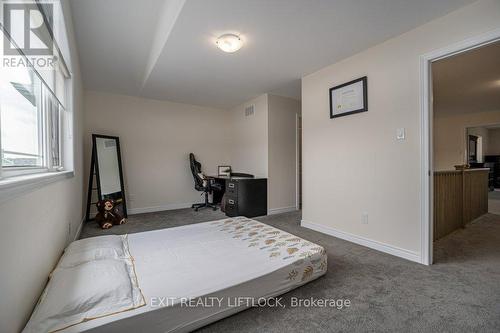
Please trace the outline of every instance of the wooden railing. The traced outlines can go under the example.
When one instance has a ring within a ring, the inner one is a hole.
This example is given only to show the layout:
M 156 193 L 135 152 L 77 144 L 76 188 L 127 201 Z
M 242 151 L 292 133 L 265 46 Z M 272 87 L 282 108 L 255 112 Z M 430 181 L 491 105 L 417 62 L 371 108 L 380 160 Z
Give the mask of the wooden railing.
M 470 169 L 462 171 L 442 171 L 434 172 L 434 205 L 433 209 L 434 213 L 434 240 L 441 238 L 458 229 L 463 227 L 468 223 L 488 212 L 488 169 Z

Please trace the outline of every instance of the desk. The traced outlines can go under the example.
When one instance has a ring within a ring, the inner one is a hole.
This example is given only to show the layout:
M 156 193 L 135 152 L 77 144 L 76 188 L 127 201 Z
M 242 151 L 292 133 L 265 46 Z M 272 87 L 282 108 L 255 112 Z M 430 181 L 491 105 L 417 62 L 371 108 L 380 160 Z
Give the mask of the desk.
M 240 177 L 220 176 L 207 176 L 207 178 L 213 179 L 215 183 L 219 184 L 221 186 L 222 190 L 223 191 L 214 191 L 213 193 L 213 197 L 212 202 L 215 204 L 221 204 L 224 195 L 226 190 L 226 181 L 233 179 L 233 180 L 246 179 L 255 179 L 251 177 Z
M 219 203 L 224 200 L 223 204 L 225 208 L 226 215 L 230 217 L 239 216 L 253 217 L 267 215 L 267 178 L 261 178 L 235 177 L 219 176 L 209 176 L 216 182 L 220 184 L 224 191 L 218 193 L 214 192 L 213 203 Z

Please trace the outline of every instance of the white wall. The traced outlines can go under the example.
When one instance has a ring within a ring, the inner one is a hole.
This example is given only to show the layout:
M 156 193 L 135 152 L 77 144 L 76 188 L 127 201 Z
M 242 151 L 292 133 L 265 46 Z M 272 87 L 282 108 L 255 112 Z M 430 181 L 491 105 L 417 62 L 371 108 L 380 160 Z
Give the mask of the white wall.
M 488 132 L 488 147 L 486 151 L 485 155 L 500 155 L 500 128 L 497 128 L 493 129 L 489 129 Z M 499 120 L 500 122 L 500 117 Z
M 300 103 L 292 99 L 264 94 L 228 111 L 189 105 L 99 92 L 87 91 L 85 95 L 85 178 L 90 164 L 91 133 L 120 136 L 125 188 L 127 194 L 129 213 L 136 213 L 188 207 L 193 203 L 201 200 L 200 193 L 194 190 L 193 181 L 188 162 L 188 152 L 194 152 L 206 174 L 217 174 L 217 165 L 231 165 L 233 171 L 250 173 L 256 176 L 269 178 L 268 191 L 269 209 L 282 209 L 295 207 L 296 174 L 295 165 L 295 114 L 300 112 Z M 245 107 L 255 105 L 255 114 L 245 117 Z
M 231 164 L 233 172 L 241 172 L 253 174 L 257 177 L 268 177 L 268 95 L 264 94 L 230 110 L 229 116 L 230 124 L 230 135 L 228 139 L 231 143 L 230 150 Z M 249 116 L 245 116 L 245 108 L 251 105 L 255 105 L 254 114 Z
M 269 208 L 271 212 L 280 212 L 296 208 L 296 154 L 297 126 L 296 122 L 297 116 L 300 112 L 301 102 L 296 100 L 284 97 L 269 94 L 268 97 L 268 164 L 268 194 Z
M 300 101 L 284 97 L 267 94 L 264 94 L 230 110 L 230 158 L 233 171 L 253 174 L 257 177 L 268 177 L 268 209 L 270 213 L 274 213 L 294 209 L 296 205 L 296 114 L 300 113 Z M 254 104 L 255 113 L 249 116 L 245 116 L 245 108 Z
M 482 0 L 454 12 L 305 77 L 302 81 L 303 149 L 303 220 L 314 224 L 319 229 L 362 243 L 418 261 L 421 249 L 420 228 L 421 219 L 420 120 L 420 55 L 435 50 L 500 27 L 500 0 Z M 368 75 L 368 112 L 329 120 L 328 88 L 357 78 Z M 396 130 L 399 126 L 406 128 L 406 141 L 396 141 Z M 361 224 L 363 213 L 368 213 L 368 224 Z
M 500 111 L 493 111 L 489 112 L 481 112 L 467 113 L 452 115 L 448 114 L 444 115 L 435 114 L 433 122 L 433 131 L 434 135 L 433 139 L 434 153 L 434 168 L 436 171 L 445 170 L 454 170 L 454 166 L 462 164 L 466 162 L 466 143 L 467 145 L 466 134 L 467 128 L 475 128 L 486 125 L 494 124 L 500 122 Z M 482 132 L 484 147 L 484 152 L 488 151 L 489 139 Z M 482 133 L 476 131 L 477 136 Z
M 118 136 L 120 139 L 127 203 L 130 213 L 188 207 L 195 202 L 201 202 L 200 192 L 194 190 L 194 183 L 189 166 L 188 153 L 193 152 L 202 165 L 203 172 L 208 175 L 217 173 L 217 166 L 229 164 L 229 155 L 228 148 L 231 141 L 228 132 L 228 111 L 170 102 L 90 91 L 85 94 L 85 168 L 86 176 L 90 167 L 91 133 Z
M 1 269 L 0 288 L 1 292 L 0 301 L 0 332 L 18 332 L 23 328 L 33 309 L 35 304 L 45 285 L 49 274 L 57 262 L 64 248 L 75 236 L 83 216 L 82 195 L 83 191 L 82 182 L 82 126 L 83 122 L 82 93 L 78 60 L 68 2 L 64 1 L 63 5 L 70 44 L 72 63 L 72 70 L 75 94 L 73 107 L 75 128 L 73 133 L 75 149 L 75 176 L 69 179 L 61 180 L 0 204 L 0 257 Z

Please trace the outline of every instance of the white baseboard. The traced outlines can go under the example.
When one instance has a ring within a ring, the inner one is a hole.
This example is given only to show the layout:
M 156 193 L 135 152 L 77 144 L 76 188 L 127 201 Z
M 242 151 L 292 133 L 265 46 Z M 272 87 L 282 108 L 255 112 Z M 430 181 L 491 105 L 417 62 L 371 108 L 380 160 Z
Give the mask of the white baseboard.
M 83 217 L 80 222 L 77 230 L 74 237 L 74 240 L 78 240 L 80 236 L 83 226 L 83 225 L 85 221 L 85 217 Z
M 78 240 L 80 236 L 83 226 L 83 225 L 85 221 L 85 215 L 81 220 L 78 227 L 73 240 L 74 241 Z
M 130 215 L 145 213 L 155 212 L 178 209 L 189 208 L 192 206 L 192 203 L 177 203 L 173 204 L 169 204 L 160 206 L 149 207 L 135 208 L 128 208 L 127 210 Z
M 298 210 L 297 209 L 296 206 L 288 206 L 290 207 L 273 208 L 268 210 L 268 215 L 278 214 L 283 213 L 294 211 Z
M 370 248 L 399 257 L 418 263 L 422 263 L 422 259 L 419 252 L 412 251 L 404 249 L 377 241 L 366 238 L 345 232 L 329 227 L 317 224 L 303 220 L 301 220 L 301 226 L 307 228 L 326 234 L 345 240 Z

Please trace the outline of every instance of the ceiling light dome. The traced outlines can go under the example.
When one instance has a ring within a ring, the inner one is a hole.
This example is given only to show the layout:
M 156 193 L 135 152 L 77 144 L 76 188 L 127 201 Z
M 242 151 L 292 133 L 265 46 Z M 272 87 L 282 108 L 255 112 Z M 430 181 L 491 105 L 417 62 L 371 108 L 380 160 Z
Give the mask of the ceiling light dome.
M 218 48 L 225 52 L 229 53 L 233 53 L 237 51 L 241 48 L 243 43 L 240 37 L 236 35 L 232 34 L 224 34 L 217 39 L 216 44 Z

